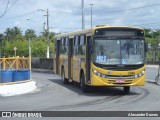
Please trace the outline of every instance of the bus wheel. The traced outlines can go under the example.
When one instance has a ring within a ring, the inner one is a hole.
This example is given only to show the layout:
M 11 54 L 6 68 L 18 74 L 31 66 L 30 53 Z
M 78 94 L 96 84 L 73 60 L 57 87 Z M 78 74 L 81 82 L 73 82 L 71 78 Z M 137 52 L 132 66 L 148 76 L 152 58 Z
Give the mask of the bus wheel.
M 61 76 L 64 84 L 68 84 L 68 79 L 65 78 L 65 73 L 63 68 L 61 71 Z
M 85 84 L 85 80 L 84 75 L 83 73 L 80 80 L 80 85 L 82 89 L 83 94 L 84 93 L 87 93 L 89 88 L 89 86 Z
M 125 94 L 129 93 L 130 89 L 130 86 L 124 86 L 124 89 L 123 90 Z

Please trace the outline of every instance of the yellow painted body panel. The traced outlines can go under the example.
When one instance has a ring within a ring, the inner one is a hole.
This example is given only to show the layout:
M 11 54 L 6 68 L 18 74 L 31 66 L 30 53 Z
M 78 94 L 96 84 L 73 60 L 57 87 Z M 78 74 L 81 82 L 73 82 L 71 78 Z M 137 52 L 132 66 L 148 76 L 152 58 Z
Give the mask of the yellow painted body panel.
M 111 78 L 106 78 L 100 77 L 96 75 L 93 73 L 93 69 L 98 71 L 98 72 L 102 73 L 106 75 L 109 72 L 113 73 L 110 75 L 115 76 L 120 76 L 118 75 L 125 76 L 129 76 L 129 74 L 127 73 L 131 72 L 135 72 L 133 73 L 138 74 L 142 72 L 143 71 L 145 71 L 145 67 L 147 66 L 143 66 L 142 68 L 135 70 L 124 71 L 120 71 L 106 70 L 101 68 L 95 67 L 92 63 L 91 76 L 91 84 L 89 85 L 94 86 L 144 86 L 145 84 L 146 74 L 145 76 L 146 72 L 143 76 L 136 78 L 130 78 L 124 79 L 123 77 L 123 81 L 124 80 L 126 81 L 123 83 L 116 83 L 116 80 L 122 80 L 122 78 L 118 77 L 120 78 L 117 77 L 116 79 L 114 78 L 115 79 Z
M 85 69 L 85 59 L 84 55 L 80 55 L 82 56 L 73 56 L 73 68 L 71 73 L 73 73 L 73 79 L 72 77 L 73 81 L 80 82 L 80 72 L 81 68 L 84 72 L 84 75 L 86 70 Z M 82 60 L 83 58 L 83 62 Z
M 77 82 L 79 82 L 79 70 L 80 72 L 78 64 L 78 58 L 80 57 L 76 56 L 73 56 L 73 67 L 72 71 L 73 69 L 72 73 L 73 71 L 73 75 L 72 79 Z

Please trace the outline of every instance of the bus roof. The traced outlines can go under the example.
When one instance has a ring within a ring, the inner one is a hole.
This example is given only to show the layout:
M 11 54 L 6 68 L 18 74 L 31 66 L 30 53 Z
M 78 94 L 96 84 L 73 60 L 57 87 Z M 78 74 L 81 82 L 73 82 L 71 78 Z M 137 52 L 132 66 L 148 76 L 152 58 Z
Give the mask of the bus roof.
M 94 30 L 104 28 L 131 28 L 132 29 L 145 30 L 142 28 L 130 26 L 117 26 L 103 25 L 98 25 L 92 28 L 79 31 L 67 33 L 63 33 L 61 34 L 55 35 L 56 38 L 70 36 L 78 35 L 83 34 L 93 33 Z

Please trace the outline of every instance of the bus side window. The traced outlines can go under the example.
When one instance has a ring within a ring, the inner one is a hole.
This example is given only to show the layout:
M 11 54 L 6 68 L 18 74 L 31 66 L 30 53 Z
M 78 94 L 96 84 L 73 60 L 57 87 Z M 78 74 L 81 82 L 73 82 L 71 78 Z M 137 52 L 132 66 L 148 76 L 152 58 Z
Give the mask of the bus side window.
M 85 41 L 85 35 L 81 35 L 80 38 L 80 43 L 78 51 L 79 55 L 84 55 L 85 53 L 85 43 L 86 39 Z
M 74 55 L 78 55 L 78 48 L 79 42 L 79 38 L 80 37 L 76 36 L 74 38 L 74 48 L 73 46 L 74 50 Z
M 63 44 L 63 39 L 61 37 L 60 42 L 60 54 L 62 54 L 63 50 L 62 48 Z
M 66 38 L 62 38 L 61 41 L 61 54 L 65 54 L 66 50 L 65 46 L 66 40 Z
M 65 46 L 65 54 L 68 54 L 68 41 L 69 43 L 68 39 L 70 38 L 66 37 Z

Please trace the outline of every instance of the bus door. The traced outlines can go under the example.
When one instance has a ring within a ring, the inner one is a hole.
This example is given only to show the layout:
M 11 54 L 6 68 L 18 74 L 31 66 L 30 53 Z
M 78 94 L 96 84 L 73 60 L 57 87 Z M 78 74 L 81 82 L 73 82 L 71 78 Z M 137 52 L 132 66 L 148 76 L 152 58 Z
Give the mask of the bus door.
M 68 48 L 68 78 L 71 79 L 72 79 L 72 75 L 73 71 L 72 73 L 73 69 L 73 38 L 69 38 L 69 40 L 68 45 L 69 43 Z
M 63 51 L 62 60 L 62 64 L 64 67 L 65 74 L 65 78 L 69 78 L 68 75 L 68 46 L 69 38 L 67 37 L 66 37 L 62 38 L 63 47 L 62 45 Z
M 87 36 L 86 49 L 86 83 L 89 83 L 90 79 L 90 75 L 91 61 L 91 51 L 92 47 L 91 49 L 92 45 L 92 40 L 91 36 Z
M 74 81 L 79 82 L 79 72 L 78 59 L 79 61 L 78 50 L 79 40 L 79 36 L 75 36 L 74 38 L 73 47 L 73 67 L 72 65 L 73 69 L 72 67 L 73 74 L 72 72 L 72 78 Z
M 56 67 L 56 74 L 59 74 L 59 62 L 60 48 L 60 40 L 56 40 L 56 47 L 55 45 L 56 53 L 56 65 L 55 63 Z

